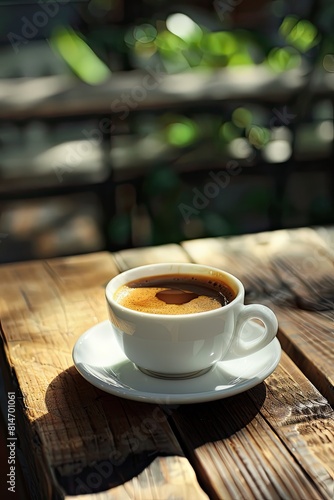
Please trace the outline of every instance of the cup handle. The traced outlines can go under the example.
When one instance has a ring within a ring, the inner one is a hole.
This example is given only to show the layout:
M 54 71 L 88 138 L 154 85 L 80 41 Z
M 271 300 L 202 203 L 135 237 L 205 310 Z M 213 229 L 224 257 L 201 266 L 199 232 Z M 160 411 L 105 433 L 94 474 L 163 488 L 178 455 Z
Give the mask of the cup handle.
M 250 305 L 244 305 L 238 315 L 235 328 L 235 332 L 229 351 L 237 357 L 241 357 L 255 352 L 261 349 L 270 343 L 276 336 L 278 328 L 278 321 L 273 311 L 264 305 L 256 304 L 252 304 Z M 255 331 L 252 329 L 250 337 L 242 338 L 242 330 L 246 322 L 252 319 L 258 319 L 263 322 L 264 328 L 258 330 L 260 333 L 262 329 L 262 334 L 258 335 L 254 335 Z

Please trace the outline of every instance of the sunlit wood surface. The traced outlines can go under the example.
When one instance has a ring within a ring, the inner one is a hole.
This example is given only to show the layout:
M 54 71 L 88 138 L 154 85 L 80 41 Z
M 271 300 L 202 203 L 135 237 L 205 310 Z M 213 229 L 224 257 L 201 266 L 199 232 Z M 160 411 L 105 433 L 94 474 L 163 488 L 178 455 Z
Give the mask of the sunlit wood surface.
M 0 266 L 0 306 L 3 366 L 5 391 L 15 391 L 18 444 L 25 457 L 28 472 L 26 480 L 36 499 L 58 498 L 70 500 L 143 499 L 159 500 L 170 499 L 334 499 L 334 416 L 333 409 L 334 351 L 333 338 L 334 312 L 333 229 L 312 229 L 307 228 L 244 236 L 187 241 L 182 244 L 127 250 L 112 254 L 102 253 Z M 134 402 L 109 395 L 92 386 L 80 376 L 73 365 L 71 354 L 75 342 L 84 331 L 107 318 L 104 291 L 106 283 L 119 272 L 138 265 L 167 261 L 204 263 L 230 271 L 245 283 L 247 302 L 261 302 L 273 308 L 279 318 L 279 339 L 284 350 L 279 366 L 264 382 L 243 394 L 208 403 L 167 406 Z

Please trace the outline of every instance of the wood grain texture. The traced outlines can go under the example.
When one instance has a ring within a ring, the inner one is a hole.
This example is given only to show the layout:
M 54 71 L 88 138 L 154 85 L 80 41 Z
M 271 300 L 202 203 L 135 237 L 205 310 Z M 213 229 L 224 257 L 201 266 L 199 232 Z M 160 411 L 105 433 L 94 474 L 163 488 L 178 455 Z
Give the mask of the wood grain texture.
M 207 239 L 184 242 L 183 246 L 193 260 L 200 263 L 210 264 L 228 271 L 240 278 L 245 285 L 247 302 L 261 302 L 271 307 L 277 315 L 279 322 L 279 338 L 284 349 L 307 376 L 329 401 L 334 405 L 334 339 L 333 335 L 334 315 L 334 279 L 333 250 L 328 243 L 333 240 L 333 230 L 302 228 L 295 230 L 287 230 L 228 238 Z
M 334 440 L 334 412 L 327 402 L 284 354 L 281 364 L 269 378 L 262 384 L 242 395 L 204 405 L 190 405 L 179 409 L 173 413 L 172 418 L 187 451 L 192 457 L 197 471 L 203 482 L 207 487 L 211 498 L 228 499 L 270 499 L 289 498 L 332 499 L 334 492 L 334 457 L 332 452 Z
M 332 500 L 334 480 L 334 428 L 333 411 L 324 397 L 330 396 L 332 372 L 332 255 L 325 236 L 309 228 L 224 239 L 209 239 L 145 249 L 127 250 L 111 255 L 103 253 L 37 262 L 0 266 L 0 306 L 1 328 L 8 369 L 20 402 L 20 428 L 28 460 L 35 469 L 34 484 L 40 487 L 39 496 L 43 500 L 51 498 L 96 500 L 132 498 L 146 500 L 223 498 L 228 499 L 319 499 Z M 129 401 L 104 393 L 84 380 L 74 368 L 71 353 L 75 341 L 89 327 L 107 318 L 104 292 L 106 284 L 113 275 L 130 267 L 157 262 L 185 262 L 190 260 L 228 269 L 245 283 L 248 300 L 269 304 L 279 317 L 281 343 L 303 371 L 315 379 L 322 395 L 284 353 L 279 366 L 267 380 L 246 393 L 227 399 L 204 404 L 166 407 Z
M 153 247 L 146 247 L 135 249 L 129 249 L 114 253 L 113 256 L 118 267 L 122 271 L 138 266 L 146 265 L 154 263 L 175 262 L 189 262 L 189 258 L 185 251 L 178 245 L 172 244 Z
M 11 375 L 18 388 L 22 417 L 20 424 L 28 460 L 34 469 L 34 482 L 40 488 L 37 493 L 43 500 L 51 498 L 73 498 L 84 493 L 86 498 L 100 498 L 97 492 L 113 489 L 117 498 L 128 498 L 136 491 L 136 498 L 155 499 L 158 490 L 171 497 L 203 499 L 207 498 L 197 483 L 194 472 L 177 441 L 162 410 L 155 405 L 139 404 L 108 395 L 89 384 L 79 374 L 73 365 L 71 354 L 75 341 L 85 330 L 108 318 L 104 295 L 106 282 L 118 272 L 112 257 L 105 253 L 84 256 L 0 266 L 0 304 L 1 332 Z M 38 481 L 38 475 L 46 480 Z

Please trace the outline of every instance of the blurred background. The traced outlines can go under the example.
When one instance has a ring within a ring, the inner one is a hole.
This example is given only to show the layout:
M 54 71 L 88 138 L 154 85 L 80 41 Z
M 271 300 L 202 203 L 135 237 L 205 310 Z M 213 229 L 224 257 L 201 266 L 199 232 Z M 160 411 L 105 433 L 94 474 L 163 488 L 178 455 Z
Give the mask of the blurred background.
M 0 0 L 0 262 L 5 262 L 168 243 L 203 237 L 222 236 L 292 227 L 334 223 L 333 121 L 334 71 L 334 5 L 333 1 L 237 0 L 192 1 L 142 0 L 134 2 L 122 0 Z

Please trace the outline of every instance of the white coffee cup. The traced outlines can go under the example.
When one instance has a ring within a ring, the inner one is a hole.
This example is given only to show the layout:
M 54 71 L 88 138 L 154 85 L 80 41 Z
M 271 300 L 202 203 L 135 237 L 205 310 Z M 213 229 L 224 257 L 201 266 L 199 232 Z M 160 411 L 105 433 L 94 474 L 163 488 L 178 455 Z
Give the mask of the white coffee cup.
M 240 280 L 225 271 L 204 265 L 188 263 L 166 263 L 147 265 L 131 269 L 116 276 L 106 285 L 106 297 L 110 320 L 118 342 L 125 354 L 140 370 L 153 376 L 165 378 L 186 378 L 203 374 L 226 357 L 233 358 L 243 357 L 260 350 L 270 343 L 277 334 L 278 324 L 276 316 L 268 307 L 258 304 L 244 305 L 244 288 Z M 235 298 L 228 304 L 213 310 L 196 313 L 176 315 L 141 312 L 122 306 L 115 298 L 115 292 L 123 285 L 141 278 L 179 273 L 183 275 L 200 275 L 212 277 L 224 282 L 235 292 Z M 265 327 L 244 329 L 244 324 L 253 319 L 259 319 Z

